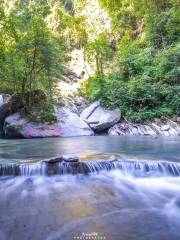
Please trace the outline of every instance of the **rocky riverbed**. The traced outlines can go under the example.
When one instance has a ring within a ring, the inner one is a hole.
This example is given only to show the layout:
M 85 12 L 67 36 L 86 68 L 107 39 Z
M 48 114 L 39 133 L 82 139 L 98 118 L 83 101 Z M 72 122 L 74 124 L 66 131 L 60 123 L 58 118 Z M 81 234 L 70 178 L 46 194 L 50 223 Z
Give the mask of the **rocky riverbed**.
M 102 107 L 98 101 L 89 104 L 85 99 L 76 97 L 76 101 L 69 100 L 65 102 L 64 106 L 58 107 L 55 108 L 55 115 L 57 119 L 57 124 L 39 123 L 33 122 L 24 117 L 18 112 L 11 113 L 8 105 L 9 97 L 6 95 L 0 95 L 1 130 L 5 138 L 22 138 L 57 137 L 91 136 L 97 134 L 120 135 L 149 135 L 172 136 L 180 136 L 180 125 L 178 116 L 175 120 L 169 119 L 163 120 L 157 119 L 152 122 L 140 123 L 133 123 L 124 120 L 119 109 L 109 110 Z

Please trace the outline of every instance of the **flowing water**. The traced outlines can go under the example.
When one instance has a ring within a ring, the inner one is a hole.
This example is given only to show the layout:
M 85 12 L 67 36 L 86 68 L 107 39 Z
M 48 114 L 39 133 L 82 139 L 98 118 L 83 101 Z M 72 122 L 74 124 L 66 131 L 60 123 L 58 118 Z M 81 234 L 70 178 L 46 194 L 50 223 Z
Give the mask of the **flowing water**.
M 0 164 L 20 164 L 21 172 L 23 176 L 19 177 L 6 176 L 0 177 L 0 240 L 72 240 L 76 239 L 85 240 L 180 240 L 180 138 L 124 137 L 101 137 L 89 137 L 65 139 L 8 140 L 0 140 Z M 72 175 L 73 171 L 70 163 L 58 163 L 57 167 L 58 171 L 56 175 L 46 176 L 46 166 L 39 164 L 39 160 L 59 154 L 68 154 L 77 154 L 82 159 L 88 173 Z M 113 154 L 120 156 L 118 160 L 109 160 Z
M 165 160 L 172 161 L 176 162 L 180 160 L 180 137 L 170 137 L 126 136 L 96 136 L 94 137 L 86 137 L 66 138 L 32 139 L 10 140 L 0 139 L 0 163 L 31 163 L 60 154 L 74 154 L 78 156 L 83 160 L 86 160 L 104 158 L 111 156 L 115 154 L 119 154 L 123 157 L 127 158 L 151 160 Z

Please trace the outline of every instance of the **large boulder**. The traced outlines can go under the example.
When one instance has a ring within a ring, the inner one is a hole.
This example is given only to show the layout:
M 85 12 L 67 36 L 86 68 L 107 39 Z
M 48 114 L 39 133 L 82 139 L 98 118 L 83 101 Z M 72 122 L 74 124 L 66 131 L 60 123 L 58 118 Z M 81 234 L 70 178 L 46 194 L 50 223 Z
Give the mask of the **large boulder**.
M 31 104 L 36 104 L 40 102 L 45 102 L 47 99 L 47 97 L 45 93 L 41 90 L 38 89 L 31 92 L 26 92 L 24 96 L 21 95 L 23 94 L 18 94 L 12 97 L 12 98 L 7 94 L 2 95 L 3 99 L 3 103 L 4 104 L 0 105 L 0 124 L 1 126 L 4 122 L 5 118 L 11 114 L 18 112 L 23 108 L 25 107 L 31 98 Z
M 96 132 L 101 132 L 111 127 L 116 124 L 120 120 L 121 116 L 121 113 L 119 109 L 109 110 L 105 109 L 102 107 L 100 105 L 99 101 L 97 101 L 92 104 L 82 112 L 81 116 L 80 114 L 81 119 L 88 123 L 91 128 Z
M 85 122 L 76 114 L 70 111 L 68 108 L 62 107 L 63 108 L 58 108 L 56 111 L 56 116 L 58 120 L 60 129 L 61 129 L 61 136 L 65 137 L 80 136 L 89 136 L 94 135 L 94 133 L 91 129 L 86 122 Z
M 58 137 L 61 135 L 61 131 L 60 128 L 57 123 L 53 125 L 34 123 L 29 121 L 25 118 L 20 115 L 18 112 L 7 117 L 5 120 L 3 130 L 4 128 L 4 133 L 5 137 L 10 138 L 29 138 L 48 137 Z
M 89 103 L 89 101 L 83 97 L 81 96 L 74 96 L 72 97 L 71 95 L 71 97 L 64 99 L 63 103 L 64 107 L 68 108 L 70 111 L 75 113 L 79 115 L 81 114 L 84 109 L 88 107 Z
M 23 117 L 18 113 L 13 114 L 7 117 L 6 118 L 4 122 L 4 127 L 3 128 L 5 137 L 8 138 L 35 138 L 54 137 L 58 137 L 83 136 L 94 135 L 94 133 L 86 123 L 80 119 L 80 118 L 77 114 L 73 113 L 68 109 L 64 108 L 60 108 L 56 110 L 56 114 L 58 121 L 56 124 L 48 124 L 38 123 L 32 122 L 27 119 Z

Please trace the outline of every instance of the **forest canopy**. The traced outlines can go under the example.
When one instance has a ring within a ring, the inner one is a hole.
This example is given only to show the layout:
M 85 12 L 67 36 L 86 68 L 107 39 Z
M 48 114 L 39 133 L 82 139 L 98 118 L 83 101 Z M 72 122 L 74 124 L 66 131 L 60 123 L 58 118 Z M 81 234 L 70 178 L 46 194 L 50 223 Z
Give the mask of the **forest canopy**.
M 83 95 L 93 100 L 98 99 L 108 108 L 120 108 L 125 118 L 135 121 L 142 121 L 156 118 L 176 116 L 180 115 L 180 45 L 179 41 L 180 35 L 180 6 L 177 0 L 99 0 L 99 8 L 107 14 L 109 27 L 104 29 L 101 25 L 107 25 L 98 19 L 93 19 L 89 24 L 85 9 L 94 1 L 86 0 L 61 0 L 41 0 L 37 1 L 13 0 L 0 0 L 0 91 L 15 95 L 19 92 L 23 99 L 27 92 L 32 92 L 37 89 L 42 89 L 51 100 L 56 83 L 55 79 L 63 74 L 63 65 L 68 59 L 68 54 L 74 49 L 82 49 L 84 53 L 84 59 L 95 67 L 95 74 L 88 79 L 82 88 Z M 27 105 L 31 106 L 31 96 Z
M 111 38 L 115 42 L 116 50 L 112 68 L 109 74 L 103 77 L 103 82 L 99 73 L 90 79 L 86 86 L 86 90 L 90 97 L 95 98 L 100 98 L 105 105 L 112 108 L 117 107 L 121 108 L 124 116 L 128 119 L 136 121 L 141 121 L 158 117 L 166 117 L 180 114 L 180 45 L 179 41 L 180 33 L 180 7 L 177 0 L 112 0 L 100 0 L 100 4 L 108 13 L 111 20 Z

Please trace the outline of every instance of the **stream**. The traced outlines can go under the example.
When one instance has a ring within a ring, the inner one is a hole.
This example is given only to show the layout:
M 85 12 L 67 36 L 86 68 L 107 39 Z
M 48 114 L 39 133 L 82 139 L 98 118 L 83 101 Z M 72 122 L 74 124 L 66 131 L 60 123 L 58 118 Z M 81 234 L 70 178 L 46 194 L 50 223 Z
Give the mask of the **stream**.
M 75 154 L 89 167 L 90 171 L 89 175 L 65 173 L 48 176 L 40 174 L 31 175 L 26 174 L 18 177 L 10 176 L 0 176 L 0 240 L 97 240 L 180 240 L 180 137 L 149 137 L 133 136 L 119 137 L 97 136 L 94 137 L 62 138 L 10 140 L 0 139 L 0 164 L 19 164 L 23 166 L 38 165 L 41 160 L 61 154 Z M 120 156 L 120 161 L 111 166 L 105 164 L 114 155 Z

